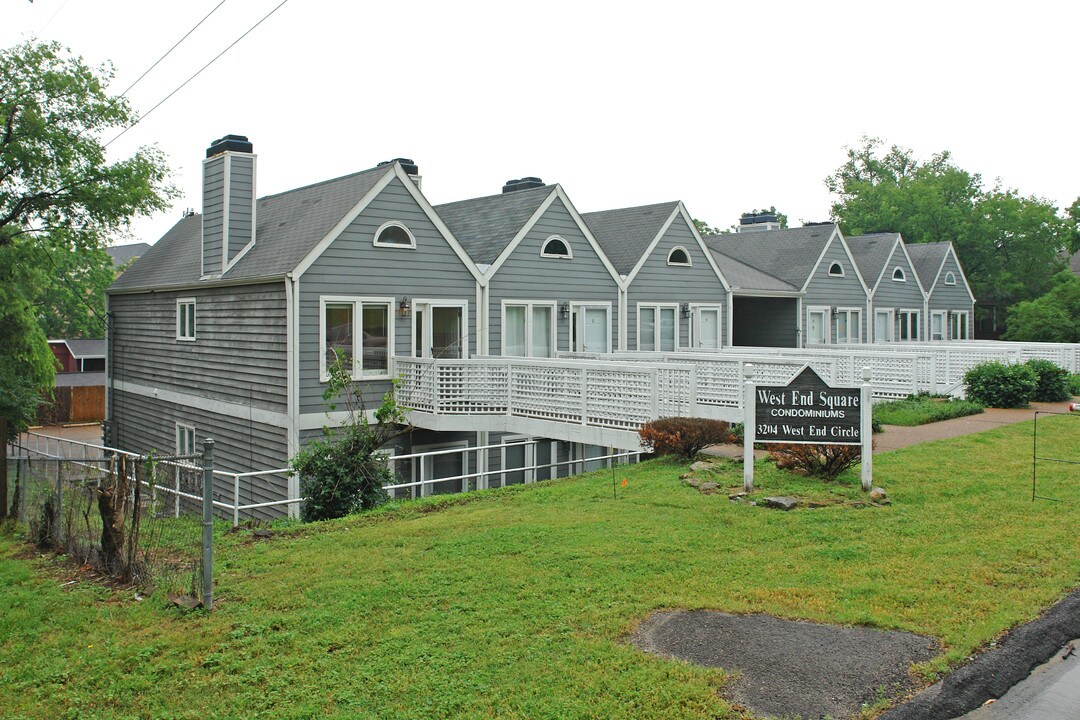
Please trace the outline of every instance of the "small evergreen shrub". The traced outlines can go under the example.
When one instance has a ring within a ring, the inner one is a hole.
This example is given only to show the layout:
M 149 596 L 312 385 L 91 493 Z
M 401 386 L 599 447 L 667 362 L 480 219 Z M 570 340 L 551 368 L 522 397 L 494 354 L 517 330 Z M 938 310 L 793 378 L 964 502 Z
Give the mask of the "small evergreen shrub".
M 1026 407 L 1035 395 L 1038 380 L 1035 371 L 1025 364 L 1009 364 L 996 361 L 989 361 L 974 366 L 965 373 L 963 380 L 967 399 L 989 407 L 1004 408 Z
M 851 445 L 780 444 L 766 444 L 767 450 L 779 469 L 792 471 L 829 480 L 834 479 L 845 470 L 859 463 L 861 456 L 861 445 Z
M 651 453 L 658 455 L 675 455 L 685 459 L 692 459 L 702 449 L 708 446 L 729 441 L 731 435 L 729 423 L 723 421 L 699 418 L 668 417 L 655 420 L 643 425 L 639 432 L 642 447 Z
M 1033 399 L 1042 402 L 1055 402 L 1067 399 L 1071 396 L 1069 385 L 1070 373 L 1049 360 L 1041 359 L 1032 359 L 1025 364 L 1035 372 L 1037 379 L 1037 384 Z
M 1069 379 L 1068 386 L 1069 391 L 1072 396 L 1080 396 L 1080 374 L 1072 374 Z

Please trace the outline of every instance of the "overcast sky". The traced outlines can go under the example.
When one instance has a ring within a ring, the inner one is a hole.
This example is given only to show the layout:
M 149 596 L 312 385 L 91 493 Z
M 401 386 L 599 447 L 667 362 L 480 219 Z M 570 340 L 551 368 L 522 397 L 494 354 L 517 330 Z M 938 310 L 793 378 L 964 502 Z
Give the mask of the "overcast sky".
M 419 164 L 424 192 L 434 204 L 497 193 L 505 180 L 530 175 L 562 184 L 580 212 L 682 199 L 694 217 L 725 228 L 744 211 L 776 204 L 794 223 L 828 219 L 830 197 L 822 181 L 844 161 L 844 148 L 868 134 L 912 148 L 921 159 L 948 148 L 960 167 L 1066 207 L 1080 194 L 1076 83 L 1080 3 L 1018 2 L 755 2 L 751 3 L 613 2 L 348 2 L 332 0 L 291 0 L 194 80 L 109 148 L 119 158 L 140 145 L 157 145 L 166 153 L 183 196 L 169 213 L 135 223 L 133 240 L 154 242 L 190 207 L 200 209 L 201 160 L 210 141 L 230 132 L 248 135 L 258 156 L 257 193 L 264 196 L 368 168 L 393 157 L 409 157 Z M 111 90 L 119 94 L 221 0 L 166 2 L 99 0 L 3 0 L 0 46 L 9 47 L 31 36 L 60 41 L 94 64 L 111 60 L 117 72 Z M 273 9 L 282 0 L 229 0 L 129 94 L 135 108 L 144 113 Z

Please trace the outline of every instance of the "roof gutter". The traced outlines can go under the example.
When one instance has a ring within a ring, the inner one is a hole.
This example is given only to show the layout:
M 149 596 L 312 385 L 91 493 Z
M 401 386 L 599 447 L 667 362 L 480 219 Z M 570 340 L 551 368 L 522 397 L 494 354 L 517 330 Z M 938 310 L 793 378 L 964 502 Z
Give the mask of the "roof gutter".
M 260 284 L 271 282 L 279 282 L 289 277 L 290 273 L 278 273 L 276 274 L 249 278 L 229 279 L 223 279 L 219 278 L 214 280 L 147 287 L 127 288 L 119 288 L 111 287 L 106 290 L 106 294 L 110 295 L 131 294 L 140 294 L 175 291 L 204 289 L 210 287 L 216 288 Z

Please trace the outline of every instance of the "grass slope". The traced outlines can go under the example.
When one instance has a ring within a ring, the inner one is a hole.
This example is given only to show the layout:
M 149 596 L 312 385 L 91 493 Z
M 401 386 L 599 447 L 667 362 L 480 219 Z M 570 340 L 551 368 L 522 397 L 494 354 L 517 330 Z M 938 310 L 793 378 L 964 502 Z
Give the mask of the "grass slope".
M 705 496 L 677 481 L 685 467 L 661 460 L 617 471 L 628 483 L 613 500 L 610 472 L 463 497 L 407 504 L 253 543 L 242 535 L 229 535 L 218 545 L 215 612 L 179 614 L 155 597 L 142 601 L 82 581 L 64 588 L 49 561 L 19 557 L 24 550 L 9 538 L 0 539 L 0 706 L 10 718 L 238 717 L 475 718 L 739 718 L 717 693 L 725 673 L 646 656 L 621 641 L 651 610 L 682 606 L 902 629 L 938 637 L 947 652 L 920 670 L 927 676 L 956 663 L 1012 625 L 1031 619 L 1077 584 L 1080 573 L 1080 494 L 1072 465 L 1040 466 L 1040 491 L 1064 502 L 1031 502 L 1031 423 L 875 456 L 875 482 L 889 489 L 894 506 L 858 509 L 846 504 L 786 513 L 731 503 L 722 495 Z M 845 501 L 862 499 L 855 473 L 831 485 L 779 473 L 761 465 L 755 495 L 792 494 Z M 1077 453 L 1080 422 L 1063 416 L 1039 422 L 1040 448 L 1059 457 Z M 731 464 L 721 483 L 740 486 L 741 467 Z

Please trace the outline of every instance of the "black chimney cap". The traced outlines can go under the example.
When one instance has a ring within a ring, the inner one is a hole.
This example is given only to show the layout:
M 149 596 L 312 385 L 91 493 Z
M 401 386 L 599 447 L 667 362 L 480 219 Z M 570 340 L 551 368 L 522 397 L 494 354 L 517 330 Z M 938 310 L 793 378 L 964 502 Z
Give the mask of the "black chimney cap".
M 502 189 L 503 194 L 519 190 L 523 190 L 536 188 L 545 187 L 545 183 L 538 177 L 530 176 L 519 179 L 507 180 Z
M 206 157 L 209 158 L 227 151 L 249 153 L 253 153 L 253 145 L 248 140 L 247 136 L 230 134 L 212 142 L 206 153 Z
M 749 225 L 769 223 L 778 223 L 778 217 L 776 213 L 770 212 L 755 213 L 751 212 L 742 214 L 740 220 L 740 225 L 744 226 Z
M 409 175 L 418 175 L 418 167 L 412 159 L 404 158 L 395 158 L 390 160 L 381 162 L 377 164 L 377 167 L 382 167 L 391 164 L 396 161 L 400 163 L 404 171 Z

